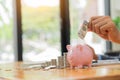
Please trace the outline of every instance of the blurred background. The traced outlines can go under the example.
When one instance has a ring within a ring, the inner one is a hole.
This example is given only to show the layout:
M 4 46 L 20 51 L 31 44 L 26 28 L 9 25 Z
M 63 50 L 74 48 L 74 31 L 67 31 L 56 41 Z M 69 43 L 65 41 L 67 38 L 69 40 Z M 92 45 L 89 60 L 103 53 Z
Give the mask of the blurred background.
M 16 34 L 14 30 L 16 29 L 14 23 L 18 24 L 20 23 L 16 23 L 16 19 L 15 18 L 16 14 L 15 11 L 16 7 L 14 2 L 16 1 L 14 0 L 0 0 L 0 63 L 7 62 L 14 62 L 16 57 L 19 57 L 19 56 L 15 54 L 22 54 L 23 61 L 46 61 L 51 59 L 56 58 L 61 55 L 62 51 L 61 44 L 61 37 L 62 39 L 61 32 L 61 20 L 60 13 L 61 15 L 60 4 L 60 0 L 20 0 L 20 6 L 21 16 L 20 14 L 21 22 L 21 28 L 22 36 L 21 34 L 22 40 L 22 51 L 17 53 L 16 53 L 15 48 L 16 50 L 15 46 L 19 46 L 20 45 L 15 43 L 15 37 L 19 32 L 17 33 Z M 107 15 L 111 16 L 113 20 L 116 24 L 119 30 L 120 28 L 120 9 L 119 5 L 120 1 L 118 0 L 109 0 L 107 1 L 111 3 L 106 3 L 104 2 L 108 0 L 68 0 L 69 6 L 67 4 L 69 12 L 70 32 L 70 36 L 70 44 L 74 44 L 77 43 L 78 39 L 79 39 L 77 33 L 79 28 L 83 21 L 84 20 L 89 20 L 90 17 L 95 16 L 106 15 L 106 11 L 109 12 Z M 104 40 L 95 34 L 90 32 L 88 32 L 85 38 L 85 42 L 94 48 L 95 52 L 99 55 L 103 55 L 107 52 L 111 51 L 112 52 L 116 51 L 120 51 L 120 45 L 115 43 L 108 42 Z

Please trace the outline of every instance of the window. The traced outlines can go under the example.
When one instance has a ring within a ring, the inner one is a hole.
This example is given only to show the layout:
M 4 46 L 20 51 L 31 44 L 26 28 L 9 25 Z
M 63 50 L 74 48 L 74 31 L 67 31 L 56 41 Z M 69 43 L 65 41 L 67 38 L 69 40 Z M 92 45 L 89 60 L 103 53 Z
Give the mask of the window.
M 9 0 L 0 0 L 0 63 L 3 62 L 9 62 L 14 61 L 14 57 L 13 42 L 13 9 L 12 0 L 7 1 Z
M 22 27 L 23 33 L 22 37 L 23 41 L 23 60 L 26 61 L 43 61 L 50 60 L 52 58 L 57 58 L 57 56 L 61 55 L 60 40 L 60 21 L 59 4 L 59 0 L 22 0 Z

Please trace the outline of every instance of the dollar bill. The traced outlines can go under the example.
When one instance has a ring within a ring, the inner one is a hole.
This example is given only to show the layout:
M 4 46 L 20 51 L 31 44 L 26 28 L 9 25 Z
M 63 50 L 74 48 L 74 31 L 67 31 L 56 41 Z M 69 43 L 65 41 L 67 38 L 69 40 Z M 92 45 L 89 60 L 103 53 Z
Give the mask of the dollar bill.
M 84 39 L 86 35 L 88 28 L 88 23 L 85 19 L 83 22 L 83 23 L 78 32 L 78 36 L 82 39 Z

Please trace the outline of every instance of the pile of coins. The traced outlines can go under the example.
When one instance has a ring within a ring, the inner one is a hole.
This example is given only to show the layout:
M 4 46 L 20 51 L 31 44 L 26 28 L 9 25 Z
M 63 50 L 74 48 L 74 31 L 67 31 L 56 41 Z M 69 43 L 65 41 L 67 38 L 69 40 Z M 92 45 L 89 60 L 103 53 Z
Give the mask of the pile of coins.
M 67 53 L 63 53 L 65 54 L 62 56 L 58 56 L 58 59 L 51 59 L 51 61 L 47 62 L 44 63 L 48 66 L 45 67 L 49 67 L 49 66 L 53 67 L 53 66 L 60 69 L 64 68 L 69 67 L 69 64 L 67 60 Z
M 67 60 L 67 51 L 66 54 L 65 52 L 63 56 L 58 56 L 58 58 L 56 59 L 52 59 L 49 61 L 39 63 L 29 64 L 24 64 L 23 63 L 22 68 L 27 69 L 25 68 L 29 69 L 27 68 L 32 69 L 37 69 L 35 68 L 39 69 L 37 68 L 46 70 L 50 69 L 54 69 L 57 68 L 58 69 L 62 69 L 70 66 Z

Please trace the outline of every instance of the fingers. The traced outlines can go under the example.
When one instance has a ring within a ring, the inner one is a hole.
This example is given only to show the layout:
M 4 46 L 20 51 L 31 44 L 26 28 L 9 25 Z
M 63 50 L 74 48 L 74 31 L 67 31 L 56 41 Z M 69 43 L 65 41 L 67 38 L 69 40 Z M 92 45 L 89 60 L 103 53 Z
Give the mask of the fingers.
M 99 28 L 100 32 L 97 34 L 103 34 L 104 35 L 108 34 L 108 28 L 106 27 L 109 27 L 108 24 L 106 24 L 104 25 Z
M 92 27 L 92 21 L 93 21 L 101 17 L 102 16 L 94 16 L 96 17 L 91 17 L 91 18 L 88 25 L 90 31 L 94 30 L 94 27 Z
M 103 38 L 107 40 L 114 41 L 116 41 L 116 38 L 118 38 L 117 34 L 118 35 L 119 34 L 119 30 L 117 28 L 115 24 L 109 16 L 97 16 L 93 17 L 90 19 L 88 27 L 89 31 L 95 32 L 96 33 Z
M 107 21 L 103 21 L 96 23 L 94 26 L 94 32 L 98 34 L 101 34 L 101 27 L 103 27 L 107 26 Z M 99 30 L 99 28 L 100 28 L 100 29 Z
M 89 30 L 94 32 L 98 34 L 103 34 L 104 35 L 108 33 L 108 30 L 111 25 L 108 24 L 111 23 L 112 20 L 111 19 L 109 16 L 98 16 L 96 17 L 92 17 L 90 20 L 90 22 L 88 26 L 89 26 Z

